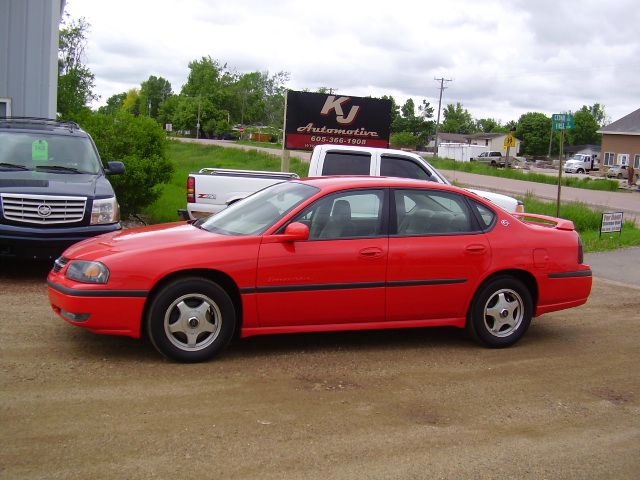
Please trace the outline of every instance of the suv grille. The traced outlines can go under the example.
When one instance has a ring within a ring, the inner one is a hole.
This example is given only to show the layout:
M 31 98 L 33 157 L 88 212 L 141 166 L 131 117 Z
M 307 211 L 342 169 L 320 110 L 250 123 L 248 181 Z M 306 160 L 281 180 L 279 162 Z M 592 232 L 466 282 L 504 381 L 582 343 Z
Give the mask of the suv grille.
M 83 219 L 87 200 L 86 197 L 78 197 L 35 195 L 1 194 L 2 206 L 4 218 L 12 221 L 37 224 L 49 224 L 72 223 L 78 222 Z

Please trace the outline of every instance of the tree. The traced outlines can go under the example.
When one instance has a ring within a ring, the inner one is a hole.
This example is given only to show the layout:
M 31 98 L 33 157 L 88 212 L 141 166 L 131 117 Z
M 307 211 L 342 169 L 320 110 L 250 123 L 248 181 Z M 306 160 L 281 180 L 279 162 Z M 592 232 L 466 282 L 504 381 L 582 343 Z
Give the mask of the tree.
M 551 129 L 551 118 L 540 112 L 528 112 L 520 117 L 516 130 L 516 136 L 522 141 L 520 151 L 521 154 L 530 155 L 546 155 L 548 151 Z
M 103 114 L 110 115 L 114 115 L 121 110 L 125 100 L 127 97 L 127 92 L 123 92 L 118 94 L 115 94 L 108 98 L 105 106 L 99 107 L 98 112 Z
M 483 133 L 495 133 L 508 131 L 505 127 L 500 124 L 500 122 L 492 118 L 487 118 L 483 119 L 476 120 L 476 129 Z
M 172 90 L 170 82 L 164 78 L 151 75 L 147 80 L 141 83 L 140 94 L 141 111 L 148 116 L 157 119 L 161 105 L 172 95 Z
M 597 133 L 597 131 L 600 127 L 590 108 L 584 105 L 581 109 L 574 114 L 575 125 L 574 128 L 567 131 L 567 142 L 572 145 L 595 144 L 601 144 L 601 134 Z
M 93 93 L 94 83 L 94 75 L 83 62 L 84 53 L 86 46 L 86 35 L 90 26 L 83 17 L 76 21 L 71 21 L 67 24 L 67 19 L 63 22 L 64 26 L 59 33 L 58 73 L 57 110 L 61 118 L 72 118 L 80 115 L 83 111 L 88 109 L 88 104 L 99 97 Z
M 456 105 L 450 104 L 447 105 L 443 112 L 444 116 L 444 120 L 440 129 L 441 132 L 465 134 L 470 134 L 476 132 L 476 125 L 470 113 L 464 108 L 460 102 L 457 102 Z
M 135 116 L 139 116 L 141 112 L 141 101 L 140 97 L 139 90 L 135 88 L 131 88 L 127 93 L 122 105 L 122 110 Z

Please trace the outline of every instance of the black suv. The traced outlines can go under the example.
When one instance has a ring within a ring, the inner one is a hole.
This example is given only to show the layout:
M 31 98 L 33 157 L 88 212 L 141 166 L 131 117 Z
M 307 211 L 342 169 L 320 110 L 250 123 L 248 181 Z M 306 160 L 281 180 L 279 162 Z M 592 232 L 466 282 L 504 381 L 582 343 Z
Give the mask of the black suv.
M 119 220 L 119 207 L 112 187 L 105 175 L 124 173 L 123 162 L 108 162 L 108 168 L 104 168 L 94 143 L 90 136 L 75 123 L 43 119 L 15 118 L 0 118 L 0 257 L 12 257 L 34 259 L 54 259 L 66 248 L 76 242 L 96 235 L 122 229 Z

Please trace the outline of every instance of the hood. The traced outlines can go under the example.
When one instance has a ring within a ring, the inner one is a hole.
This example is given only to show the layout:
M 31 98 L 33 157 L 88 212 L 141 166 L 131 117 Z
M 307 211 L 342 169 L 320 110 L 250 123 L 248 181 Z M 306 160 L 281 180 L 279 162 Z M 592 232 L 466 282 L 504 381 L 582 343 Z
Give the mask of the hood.
M 82 196 L 91 198 L 113 197 L 115 192 L 104 175 L 57 173 L 34 171 L 0 171 L 0 193 L 47 195 L 59 195 Z
M 172 250 L 173 254 L 181 248 L 190 248 L 213 241 L 225 242 L 240 238 L 215 234 L 198 228 L 187 222 L 172 223 L 129 229 L 102 235 L 80 242 L 67 249 L 62 255 L 68 258 L 95 259 L 123 253 L 138 255 L 145 252 L 166 250 Z

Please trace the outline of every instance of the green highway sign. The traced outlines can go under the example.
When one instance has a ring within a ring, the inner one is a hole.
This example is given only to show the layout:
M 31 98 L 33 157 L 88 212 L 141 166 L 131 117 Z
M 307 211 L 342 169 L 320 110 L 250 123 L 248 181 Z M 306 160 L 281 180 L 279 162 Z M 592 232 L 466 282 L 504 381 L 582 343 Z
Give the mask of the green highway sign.
M 552 114 L 552 126 L 553 130 L 561 130 L 570 129 L 575 127 L 575 120 L 573 114 Z

